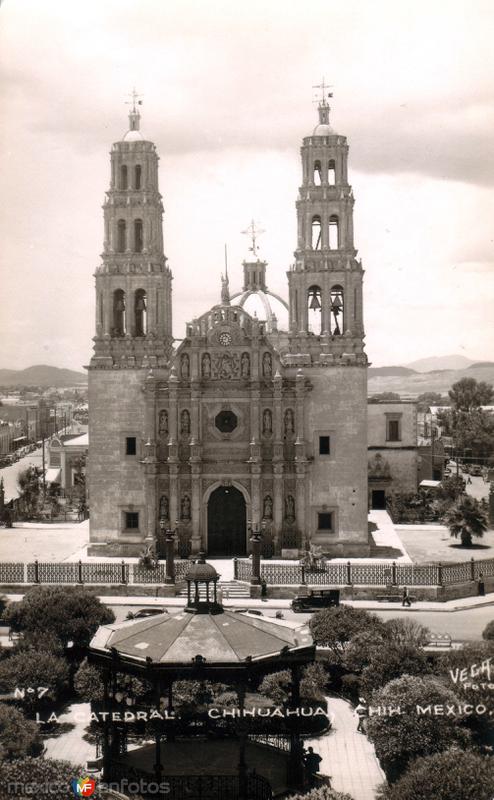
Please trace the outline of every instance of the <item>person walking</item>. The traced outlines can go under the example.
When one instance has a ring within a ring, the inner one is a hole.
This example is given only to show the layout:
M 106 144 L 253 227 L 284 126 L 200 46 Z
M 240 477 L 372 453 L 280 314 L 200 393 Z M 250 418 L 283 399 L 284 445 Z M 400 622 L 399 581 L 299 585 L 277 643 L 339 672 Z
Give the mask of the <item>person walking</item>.
M 355 714 L 357 715 L 358 719 L 357 731 L 360 732 L 365 733 L 365 721 L 367 718 L 369 713 L 367 704 L 365 698 L 361 697 L 359 699 L 359 703 L 355 709 Z
M 402 604 L 403 608 L 405 606 L 410 607 L 412 603 L 411 602 L 410 596 L 409 596 L 407 587 L 404 587 L 403 589 Z
M 322 760 L 321 756 L 313 750 L 313 746 L 309 746 L 307 751 L 303 756 L 308 781 L 311 788 L 316 787 L 316 777 L 319 771 L 319 766 Z

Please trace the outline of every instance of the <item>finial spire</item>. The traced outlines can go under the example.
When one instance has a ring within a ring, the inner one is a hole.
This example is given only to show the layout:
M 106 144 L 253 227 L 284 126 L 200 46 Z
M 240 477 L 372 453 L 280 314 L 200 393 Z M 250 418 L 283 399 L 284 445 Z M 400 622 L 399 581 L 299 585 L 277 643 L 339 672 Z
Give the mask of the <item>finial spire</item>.
M 242 234 L 248 235 L 251 241 L 251 246 L 247 249 L 251 252 L 256 259 L 258 256 L 259 245 L 257 243 L 257 238 L 266 231 L 258 227 L 253 218 L 250 224 L 246 229 L 242 231 Z
M 327 90 L 332 89 L 331 85 L 326 84 L 324 76 L 322 77 L 321 83 L 311 88 L 320 90 L 320 94 L 318 106 L 319 118 L 321 124 L 329 124 L 329 113 L 331 109 L 327 101 L 327 98 L 333 98 L 333 93 Z
M 226 245 L 225 246 L 225 276 L 221 275 L 221 301 L 223 305 L 229 305 L 230 303 L 229 281 L 227 264 Z
M 132 130 L 138 131 L 140 126 L 140 113 L 137 107 L 143 103 L 141 96 L 136 91 L 134 87 L 132 91 L 128 96 L 132 99 L 126 102 L 126 104 L 131 106 L 129 113 L 129 130 L 134 131 Z

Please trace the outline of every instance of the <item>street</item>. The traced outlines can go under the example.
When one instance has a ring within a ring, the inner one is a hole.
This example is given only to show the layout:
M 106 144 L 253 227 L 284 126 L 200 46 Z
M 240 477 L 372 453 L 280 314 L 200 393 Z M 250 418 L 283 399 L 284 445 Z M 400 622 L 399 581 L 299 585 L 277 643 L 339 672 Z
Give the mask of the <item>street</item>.
M 375 612 L 381 619 L 386 620 L 395 618 L 402 619 L 411 619 L 424 625 L 435 633 L 448 633 L 454 641 L 473 641 L 482 639 L 482 632 L 486 626 L 494 617 L 494 605 L 455 611 L 432 611 L 418 610 L 402 611 L 398 609 L 394 611 L 383 611 Z M 136 612 L 139 608 L 146 608 L 146 603 L 140 606 L 130 605 L 120 605 L 110 606 L 115 614 L 117 622 L 125 621 L 128 611 Z M 311 614 L 295 613 L 289 609 L 281 608 L 285 620 L 294 621 L 302 624 L 310 620 Z M 278 608 L 270 606 L 266 610 L 262 610 L 263 616 L 267 618 L 274 618 Z M 174 606 L 167 609 L 169 613 L 173 614 L 181 612 L 181 608 Z M 166 607 L 165 602 L 162 607 Z
M 17 478 L 19 474 L 30 465 L 42 467 L 42 449 L 40 448 L 20 459 L 13 464 L 0 469 L 0 478 L 4 478 L 5 502 L 7 503 L 19 496 L 17 484 Z M 47 457 L 47 450 L 45 454 Z

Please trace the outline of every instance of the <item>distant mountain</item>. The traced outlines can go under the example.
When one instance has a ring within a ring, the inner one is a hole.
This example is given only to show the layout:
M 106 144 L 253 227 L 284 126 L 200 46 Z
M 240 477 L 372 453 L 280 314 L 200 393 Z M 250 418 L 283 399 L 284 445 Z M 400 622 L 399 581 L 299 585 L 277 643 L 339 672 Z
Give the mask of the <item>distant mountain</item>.
M 469 367 L 468 369 L 486 368 L 493 367 L 494 367 L 494 362 L 488 361 L 484 361 L 482 362 L 476 362 Z
M 417 372 L 427 372 L 439 370 L 459 370 L 466 369 L 476 362 L 462 355 L 457 355 L 439 356 L 434 356 L 417 360 L 407 364 L 405 366 Z
M 16 370 L 0 369 L 0 386 L 31 386 L 60 387 L 71 386 L 88 382 L 86 373 L 45 365 L 36 365 L 22 370 Z
M 439 369 L 426 372 L 412 372 L 402 375 L 391 374 L 385 375 L 372 373 L 373 369 L 369 368 L 368 392 L 369 396 L 386 392 L 394 392 L 404 397 L 415 397 L 426 392 L 437 392 L 445 396 L 452 385 L 463 378 L 473 378 L 478 381 L 484 381 L 494 385 L 494 364 L 471 364 L 466 369 L 454 370 Z
M 369 378 L 379 376 L 383 377 L 398 376 L 403 376 L 408 375 L 417 374 L 415 370 L 406 367 L 400 366 L 392 366 L 388 367 L 376 367 L 378 368 L 370 367 L 368 373 Z

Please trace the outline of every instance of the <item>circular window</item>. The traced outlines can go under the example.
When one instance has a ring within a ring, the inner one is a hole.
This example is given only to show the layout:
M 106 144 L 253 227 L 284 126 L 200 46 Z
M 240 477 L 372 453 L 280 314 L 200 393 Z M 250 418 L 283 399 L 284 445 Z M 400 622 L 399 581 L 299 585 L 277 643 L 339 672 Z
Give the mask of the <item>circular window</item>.
M 217 429 L 223 433 L 231 433 L 237 427 L 238 421 L 236 415 L 231 411 L 227 410 L 223 410 L 216 416 L 215 421 L 215 425 Z

